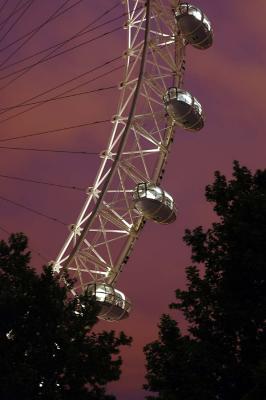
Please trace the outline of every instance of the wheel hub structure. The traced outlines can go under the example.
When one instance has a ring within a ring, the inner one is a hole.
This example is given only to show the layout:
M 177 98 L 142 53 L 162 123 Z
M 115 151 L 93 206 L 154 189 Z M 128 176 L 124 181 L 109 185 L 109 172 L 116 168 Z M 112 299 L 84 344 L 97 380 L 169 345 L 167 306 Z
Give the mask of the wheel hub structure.
M 183 37 L 179 34 L 173 11 L 179 5 L 179 1 L 163 0 L 128 0 L 123 2 L 126 8 L 127 20 L 124 26 L 127 36 L 127 48 L 124 53 L 125 69 L 123 81 L 119 84 L 120 96 L 116 114 L 111 121 L 112 127 L 107 148 L 100 154 L 101 162 L 93 185 L 88 189 L 85 203 L 75 223 L 70 228 L 70 232 L 56 260 L 52 262 L 54 271 L 62 275 L 65 269 L 75 281 L 74 294 L 82 293 L 91 283 L 115 286 L 118 276 L 129 257 L 145 221 L 140 212 L 134 208 L 133 196 L 134 188 L 141 182 L 150 182 L 159 186 L 162 179 L 173 138 L 175 125 L 173 121 L 165 112 L 163 97 L 169 87 L 181 88 L 184 69 L 185 45 Z

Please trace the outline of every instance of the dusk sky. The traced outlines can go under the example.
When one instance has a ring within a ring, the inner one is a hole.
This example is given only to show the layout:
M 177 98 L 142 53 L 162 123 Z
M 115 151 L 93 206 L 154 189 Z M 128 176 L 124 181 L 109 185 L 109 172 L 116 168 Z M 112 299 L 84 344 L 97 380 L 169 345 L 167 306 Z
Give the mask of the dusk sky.
M 102 120 L 110 120 L 115 113 L 119 92 L 116 88 L 123 77 L 123 68 L 100 79 L 94 79 L 99 75 L 122 64 L 122 59 L 102 69 L 95 68 L 122 54 L 126 47 L 125 16 L 65 46 L 62 50 L 120 27 L 114 32 L 30 69 L 24 74 L 17 72 L 44 57 L 48 53 L 17 63 L 23 59 L 63 40 L 77 32 L 112 6 L 118 5 L 102 22 L 122 15 L 125 6 L 114 0 L 70 0 L 62 10 L 76 3 L 74 7 L 41 28 L 19 49 L 24 40 L 11 44 L 19 38 L 39 26 L 63 4 L 63 0 L 37 0 L 23 3 L 30 5 L 15 25 L 16 19 L 24 9 L 7 18 L 15 10 L 18 0 L 10 0 L 0 13 L 0 88 L 1 92 L 0 123 L 1 136 L 0 149 L 0 228 L 12 232 L 23 231 L 28 235 L 33 252 L 32 263 L 39 269 L 46 261 L 54 260 L 68 233 L 67 225 L 74 222 L 84 201 L 84 190 L 92 185 L 99 163 L 98 153 L 106 148 L 111 126 L 110 122 L 55 133 L 5 141 L 3 139 Z M 185 287 L 185 268 L 190 262 L 190 253 L 182 241 L 185 228 L 193 228 L 201 224 L 207 228 L 214 218 L 210 204 L 205 203 L 204 187 L 213 181 L 214 170 L 219 170 L 229 177 L 232 171 L 232 162 L 236 159 L 253 171 L 265 167 L 265 127 L 266 123 L 265 100 L 266 73 L 265 28 L 266 1 L 261 0 L 239 0 L 229 1 L 199 0 L 193 4 L 203 10 L 212 22 L 214 33 L 214 45 L 204 52 L 187 46 L 184 85 L 202 104 L 206 118 L 204 129 L 196 134 L 177 129 L 162 186 L 174 197 L 179 209 L 177 221 L 169 226 L 147 223 L 128 263 L 118 281 L 118 287 L 133 301 L 133 310 L 128 320 L 112 324 L 100 321 L 97 329 L 123 330 L 134 339 L 133 345 L 123 352 L 123 373 L 120 381 L 110 386 L 110 391 L 116 395 L 118 400 L 143 400 L 146 393 L 141 389 L 144 383 L 145 365 L 142 347 L 157 337 L 157 326 L 161 314 L 168 311 L 168 304 L 174 301 L 174 289 Z M 73 93 L 106 88 L 97 92 L 49 102 L 17 116 L 25 107 L 3 110 L 27 100 L 31 102 L 50 98 L 78 84 L 91 80 Z M 33 97 L 94 68 L 94 72 L 68 85 L 37 99 Z M 13 147 L 92 152 L 96 155 L 7 149 L 1 147 Z M 83 190 L 75 190 L 5 178 L 1 175 L 76 187 Z M 63 222 L 54 221 L 11 203 L 15 202 Z M 183 319 L 178 314 L 178 319 L 183 327 Z M 2 238 L 7 239 L 7 234 L 1 231 Z M 0 10 L 5 1 L 1 0 Z

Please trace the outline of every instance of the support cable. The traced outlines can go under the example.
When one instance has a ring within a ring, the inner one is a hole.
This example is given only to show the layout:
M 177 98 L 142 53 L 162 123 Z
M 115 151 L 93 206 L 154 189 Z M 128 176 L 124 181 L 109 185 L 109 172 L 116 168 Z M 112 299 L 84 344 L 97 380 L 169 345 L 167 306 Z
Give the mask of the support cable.
M 45 256 L 42 254 L 37 250 L 33 248 L 31 247 L 33 246 L 29 246 L 30 251 L 34 253 L 40 257 L 44 262 L 45 260 L 45 263 L 48 263 L 49 261 L 49 259 Z M 11 231 L 10 233 L 5 227 L 1 226 L 0 225 L 0 230 L 9 236 L 11 235 Z
M 54 49 L 57 50 L 61 47 L 77 38 L 78 38 L 94 31 L 107 25 L 108 24 L 113 22 L 129 14 L 126 11 L 117 17 L 113 18 L 90 29 L 88 29 L 104 15 L 108 12 L 108 11 L 103 14 L 94 20 L 79 31 L 67 39 L 46 48 L 47 49 L 40 50 L 32 54 L 14 62 L 5 66 L 0 68 L 0 72 L 17 65 L 30 59 Z M 6 76 L 0 77 L 0 79 L 4 79 L 20 72 L 25 69 L 33 67 L 36 64 L 32 63 L 34 64 L 26 66 L 21 69 L 14 71 Z
M 4 0 L 4 1 L 1 7 L 0 8 L 0 15 L 1 13 L 4 9 L 6 5 L 8 2 L 8 0 Z
M 66 185 L 52 183 L 50 182 L 36 180 L 20 177 L 2 174 L 0 174 L 0 178 L 4 178 L 6 179 L 19 181 L 29 183 L 31 183 L 43 185 L 60 188 L 67 189 L 75 190 L 76 191 L 81 191 L 83 192 L 87 189 L 83 187 L 82 187 Z
M 114 86 L 110 86 L 94 89 L 89 91 L 85 91 L 67 95 L 49 98 L 49 99 L 32 102 L 25 103 L 12 106 L 0 109 L 1 110 L 0 115 L 12 110 L 15 109 L 28 106 L 37 105 L 54 101 L 62 100 L 74 97 L 105 91 L 117 88 L 117 85 L 112 85 Z
M 119 56 L 107 61 L 99 66 L 94 67 L 87 71 L 79 75 L 53 87 L 30 98 L 18 104 L 22 105 L 27 102 L 29 102 L 47 94 L 52 92 L 69 84 L 102 68 L 103 68 L 108 65 L 121 59 L 121 55 Z M 36 105 L 31 107 L 27 110 L 22 111 L 7 118 L 0 120 L 0 124 L 16 117 L 35 108 L 40 106 L 41 105 Z M 59 95 L 57 96 L 61 96 L 66 94 L 74 90 L 75 90 L 84 85 L 84 83 L 78 85 L 71 89 L 69 89 L 63 92 Z M 45 104 L 46 100 L 42 100 L 45 102 L 41 104 Z M 95 81 L 94 77 L 91 81 Z M 0 112 L 0 115 L 2 115 L 2 112 Z
M 4 146 L 0 146 L 0 149 L 5 150 L 25 151 L 41 152 L 52 153 L 70 154 L 81 155 L 99 155 L 99 152 L 95 152 L 79 151 L 75 151 L 56 149 L 47 149 L 35 148 L 15 147 Z
M 29 32 L 28 32 L 19 38 L 18 38 L 4 47 L 0 48 L 0 52 L 1 52 L 7 49 L 31 34 L 32 33 L 37 29 L 40 27 L 35 27 L 34 29 Z M 57 11 L 65 6 L 69 1 L 70 0 L 66 0 L 64 4 L 57 9 Z M 64 12 L 68 11 L 68 10 L 73 7 L 71 5 L 68 9 L 64 10 Z M 99 17 L 98 17 L 95 19 L 102 18 L 102 16 L 101 16 Z M 61 14 L 57 16 L 56 17 L 56 18 L 60 16 Z M 106 13 L 105 11 L 103 15 Z M 93 21 L 91 24 L 94 23 Z M 50 15 L 49 19 L 51 17 Z M 75 4 L 74 5 L 75 7 Z
M 110 122 L 109 118 L 108 120 L 101 120 L 75 125 L 70 126 L 61 128 L 44 131 L 18 136 L 13 137 L 9 138 L 0 139 L 0 142 L 4 142 L 14 140 L 21 139 L 43 135 L 49 134 L 62 132 L 67 131 L 73 129 L 91 126 L 104 123 L 108 123 Z
M 66 0 L 60 7 L 58 7 L 56 11 L 46 20 L 40 25 L 36 28 L 31 31 L 31 32 L 25 35 L 29 37 L 27 37 L 24 42 L 17 47 L 0 65 L 1 68 L 7 61 L 8 61 L 22 48 L 36 35 L 39 31 L 49 23 L 62 15 L 80 3 L 85 0 L 79 0 L 64 10 L 60 12 L 59 12 L 69 1 L 70 0 Z M 1 53 L 1 48 L 0 51 Z
M 0 87 L 0 91 L 5 89 L 10 86 L 13 82 L 17 81 L 20 77 L 24 76 L 28 71 L 37 66 L 45 62 L 47 62 L 57 57 L 65 54 L 69 52 L 77 49 L 88 44 L 96 41 L 97 40 L 107 36 L 122 29 L 120 26 L 108 31 L 107 31 L 95 37 L 78 44 L 62 51 L 56 54 L 53 54 L 52 55 L 53 51 L 50 56 L 46 56 L 42 59 L 34 63 L 29 67 L 25 67 L 15 72 L 18 73 L 21 71 L 23 72 L 20 75 L 12 79 L 7 83 Z M 3 77 L 0 77 L 0 80 L 3 80 L 15 74 L 13 72 L 8 74 Z
M 31 1 L 32 0 L 26 0 L 25 4 L 24 2 L 19 8 L 18 6 L 20 2 L 20 0 L 18 0 L 17 4 L 15 6 L 12 10 L 11 12 L 5 19 L 0 22 L 0 33 L 4 27 L 5 27 L 9 20 L 21 10 L 25 5 Z M 0 14 L 2 10 L 3 9 L 1 9 Z
M 67 223 L 57 218 L 53 217 L 50 216 L 40 211 L 27 206 L 12 200 L 0 195 L 0 199 L 10 204 L 12 204 L 23 209 L 35 214 L 43 217 L 59 224 L 66 226 L 68 225 Z
M 0 230 L 2 231 L 8 235 L 12 234 L 8 231 L 2 226 L 0 226 Z
M 19 22 L 20 22 L 23 17 L 30 7 L 31 7 L 35 0 L 31 0 L 27 6 L 23 9 L 21 13 L 17 18 L 11 25 L 8 29 L 0 39 L 0 43 L 2 42 L 11 31 L 17 24 Z

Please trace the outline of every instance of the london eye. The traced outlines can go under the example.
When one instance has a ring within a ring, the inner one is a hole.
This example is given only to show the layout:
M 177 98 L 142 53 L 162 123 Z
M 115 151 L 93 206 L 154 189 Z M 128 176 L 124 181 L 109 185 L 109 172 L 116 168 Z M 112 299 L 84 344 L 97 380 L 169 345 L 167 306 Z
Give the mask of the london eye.
M 117 85 L 119 96 L 116 112 L 111 118 L 109 126 L 109 138 L 104 149 L 100 153 L 100 164 L 93 183 L 88 185 L 84 203 L 75 222 L 68 225 L 69 232 L 58 254 L 51 263 L 55 273 L 63 277 L 65 271 L 75 280 L 73 294 L 78 294 L 88 290 L 96 299 L 100 306 L 99 318 L 111 321 L 115 321 L 128 317 L 131 309 L 131 301 L 119 288 L 119 275 L 128 262 L 134 247 L 146 222 L 151 221 L 160 224 L 168 224 L 174 222 L 178 216 L 178 210 L 174 199 L 164 186 L 163 179 L 174 138 L 176 128 L 195 134 L 204 127 L 204 117 L 202 107 L 199 101 L 182 86 L 185 69 L 185 53 L 187 45 L 203 51 L 212 45 L 213 33 L 210 22 L 205 14 L 197 7 L 184 2 L 168 0 L 127 0 L 122 2 L 124 19 L 122 28 L 127 40 L 127 45 L 122 55 L 124 62 L 124 71 L 121 80 Z M 31 102 L 26 104 L 32 108 Z

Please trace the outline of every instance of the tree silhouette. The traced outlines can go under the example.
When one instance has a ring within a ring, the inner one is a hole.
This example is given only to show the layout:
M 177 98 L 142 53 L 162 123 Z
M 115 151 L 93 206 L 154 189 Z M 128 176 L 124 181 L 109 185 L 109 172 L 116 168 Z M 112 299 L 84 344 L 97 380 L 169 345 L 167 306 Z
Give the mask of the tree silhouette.
M 233 179 L 228 181 L 225 176 L 216 171 L 214 183 L 206 187 L 206 200 L 214 204 L 214 210 L 218 217 L 218 222 L 213 223 L 210 229 L 205 231 L 201 226 L 192 231 L 186 230 L 184 238 L 187 245 L 191 247 L 193 264 L 186 269 L 187 290 L 176 290 L 176 302 L 169 306 L 181 311 L 188 323 L 188 335 L 182 334 L 176 321 L 168 315 L 162 315 L 159 327 L 159 339 L 145 346 L 145 353 L 147 362 L 146 389 L 152 392 L 157 392 L 158 396 L 146 397 L 150 399 L 173 400 L 261 400 L 266 399 L 266 224 L 266 171 L 257 170 L 254 175 L 245 167 L 241 166 L 235 160 L 233 168 Z
M 130 344 L 131 340 L 122 331 L 117 338 L 114 331 L 97 333 L 93 333 L 92 329 L 97 321 L 97 305 L 86 293 L 75 298 L 69 296 L 69 289 L 59 284 L 58 278 L 54 277 L 50 267 L 44 267 L 41 275 L 37 274 L 34 269 L 29 266 L 30 254 L 27 250 L 27 238 L 22 234 L 12 234 L 7 243 L 0 241 L 0 396 L 1 400 L 32 400 L 36 399 L 63 400 L 110 400 L 116 397 L 106 394 L 106 384 L 111 381 L 119 379 L 121 363 L 120 346 Z M 71 286 L 69 278 L 67 283 Z

